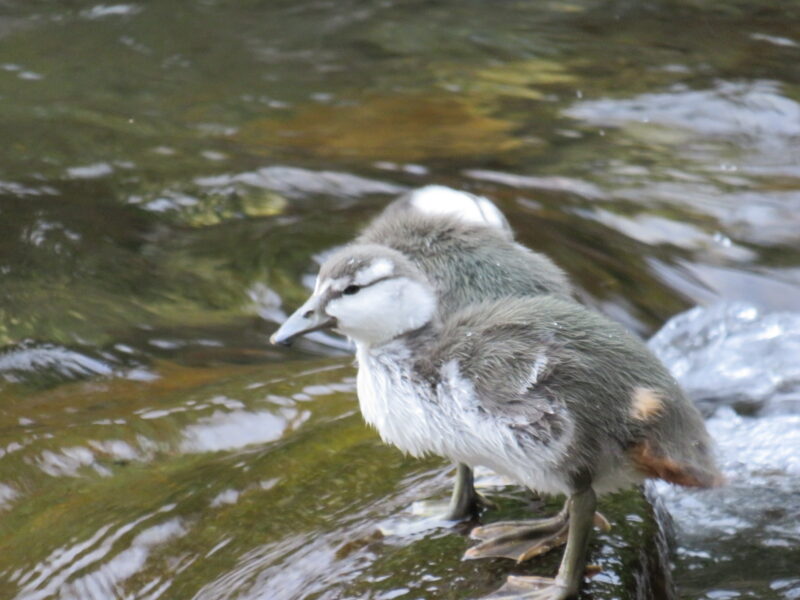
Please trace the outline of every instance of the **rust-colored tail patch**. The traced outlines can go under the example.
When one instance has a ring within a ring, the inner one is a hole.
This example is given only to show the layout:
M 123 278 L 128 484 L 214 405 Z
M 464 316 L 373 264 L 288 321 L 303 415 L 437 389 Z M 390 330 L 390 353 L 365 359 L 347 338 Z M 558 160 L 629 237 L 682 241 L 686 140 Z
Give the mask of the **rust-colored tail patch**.
M 703 473 L 699 473 L 688 465 L 682 464 L 670 458 L 658 455 L 653 450 L 649 441 L 643 441 L 633 446 L 628 450 L 628 454 L 637 469 L 648 477 L 659 478 L 669 482 L 688 487 L 700 487 L 704 488 L 715 487 L 723 483 L 722 477 L 711 474 L 707 476 Z

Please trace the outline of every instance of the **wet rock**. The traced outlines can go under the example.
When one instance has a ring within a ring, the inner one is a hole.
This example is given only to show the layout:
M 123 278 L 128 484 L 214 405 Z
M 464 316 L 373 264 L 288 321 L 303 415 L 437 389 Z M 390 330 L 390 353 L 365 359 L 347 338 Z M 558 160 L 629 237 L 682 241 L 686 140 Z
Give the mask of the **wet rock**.
M 650 341 L 649 346 L 671 370 L 689 395 L 709 414 L 722 405 L 731 406 L 741 413 L 800 413 L 800 363 L 797 359 L 800 354 L 800 313 L 788 312 L 765 313 L 752 305 L 741 303 L 720 303 L 707 308 L 699 307 L 674 317 Z
M 675 576 L 682 594 L 694 598 L 723 598 L 752 597 L 764 599 L 800 598 L 800 581 L 794 575 L 800 562 L 800 504 L 796 503 L 800 493 L 800 370 L 796 361 L 800 344 L 800 313 L 786 312 L 765 313 L 748 304 L 728 303 L 688 311 L 673 318 L 649 343 L 687 390 L 711 416 L 706 424 L 718 447 L 718 461 L 728 482 L 724 487 L 695 494 L 659 483 L 651 486 L 649 492 L 675 518 Z

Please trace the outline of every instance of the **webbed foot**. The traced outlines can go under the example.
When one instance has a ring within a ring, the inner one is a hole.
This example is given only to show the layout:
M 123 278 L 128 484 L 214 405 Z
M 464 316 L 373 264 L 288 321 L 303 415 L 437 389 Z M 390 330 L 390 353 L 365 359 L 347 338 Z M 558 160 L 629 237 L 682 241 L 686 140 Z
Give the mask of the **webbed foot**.
M 576 597 L 578 590 L 570 588 L 567 584 L 557 579 L 533 576 L 519 576 L 509 575 L 505 584 L 499 589 L 481 600 L 566 600 Z
M 519 563 L 547 552 L 566 543 L 568 538 L 569 526 L 568 502 L 562 511 L 553 517 L 545 519 L 522 521 L 502 521 L 474 528 L 470 533 L 471 538 L 483 541 L 465 552 L 464 558 L 469 559 L 495 557 L 503 557 L 513 559 Z M 611 527 L 607 520 L 599 513 L 594 513 L 594 525 L 607 532 Z
M 465 557 L 490 556 L 496 555 L 480 549 L 488 545 L 512 547 L 514 542 L 519 543 L 522 538 L 552 530 L 546 537 L 524 547 L 521 554 L 517 553 L 511 557 L 519 560 L 534 556 L 551 543 L 545 540 L 554 540 L 566 533 L 566 546 L 556 579 L 537 577 L 509 576 L 505 585 L 485 599 L 488 600 L 567 600 L 576 596 L 586 571 L 586 557 L 592 524 L 598 520 L 595 515 L 596 499 L 594 491 L 590 487 L 573 493 L 562 511 L 554 517 L 521 528 L 519 523 L 499 523 L 493 528 L 499 532 L 504 532 L 510 527 L 510 532 L 488 540 L 468 551 Z
M 561 513 L 556 517 L 536 522 L 501 522 L 476 528 L 471 532 L 470 536 L 484 541 L 466 551 L 464 558 L 470 559 L 494 557 L 500 557 L 511 558 L 519 563 L 547 552 L 566 543 L 568 535 L 568 517 Z

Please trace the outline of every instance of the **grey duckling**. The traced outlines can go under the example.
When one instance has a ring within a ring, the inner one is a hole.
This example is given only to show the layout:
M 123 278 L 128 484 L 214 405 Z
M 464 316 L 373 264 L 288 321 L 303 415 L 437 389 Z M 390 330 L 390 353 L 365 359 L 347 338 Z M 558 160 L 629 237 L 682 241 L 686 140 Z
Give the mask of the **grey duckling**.
M 512 231 L 503 213 L 487 198 L 436 185 L 429 185 L 403 195 L 387 207 L 356 239 L 356 243 L 377 243 L 400 251 L 416 265 L 434 285 L 440 309 L 445 313 L 482 301 L 510 296 L 554 295 L 567 300 L 572 297 L 572 288 L 564 272 L 547 257 L 514 242 Z M 460 463 L 457 468 L 456 481 L 445 518 L 451 520 L 470 518 L 482 507 L 492 505 L 475 491 L 472 469 Z
M 643 344 L 620 326 L 576 304 L 550 296 L 508 298 L 471 305 L 448 316 L 437 310 L 437 293 L 422 271 L 401 253 L 383 246 L 366 244 L 345 247 L 322 264 L 314 294 L 274 333 L 273 342 L 280 343 L 313 330 L 331 328 L 354 339 L 357 348 L 359 405 L 365 420 L 376 428 L 383 440 L 414 456 L 436 454 L 471 466 L 484 465 L 534 490 L 569 497 L 563 513 L 539 524 L 504 523 L 490 540 L 466 552 L 470 558 L 494 555 L 492 546 L 516 543 L 539 532 L 565 529 L 567 544 L 556 578 L 513 577 L 491 597 L 508 598 L 510 593 L 530 599 L 563 600 L 576 596 L 583 578 L 597 495 L 637 484 L 649 477 L 693 487 L 713 487 L 721 478 L 711 456 L 711 443 L 700 415 L 664 367 Z
M 535 252 L 516 242 L 504 216 L 488 199 L 444 188 L 449 194 L 436 191 L 436 198 L 431 197 L 429 190 L 440 186 L 428 186 L 394 202 L 356 238 L 355 243 L 374 243 L 390 247 L 402 253 L 421 269 L 433 284 L 438 296 L 440 310 L 446 313 L 479 301 L 504 297 L 548 294 L 572 299 L 572 288 L 564 272 L 545 255 Z M 446 201 L 443 205 L 435 202 L 443 197 Z

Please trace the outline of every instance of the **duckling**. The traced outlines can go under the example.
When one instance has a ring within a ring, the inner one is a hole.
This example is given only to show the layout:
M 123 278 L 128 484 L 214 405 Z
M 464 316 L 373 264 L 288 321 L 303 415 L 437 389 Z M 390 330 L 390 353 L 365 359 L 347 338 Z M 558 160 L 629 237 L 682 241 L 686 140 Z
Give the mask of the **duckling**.
M 618 325 L 574 303 L 551 296 L 504 298 L 470 305 L 450 314 L 439 311 L 437 292 L 422 270 L 397 250 L 374 244 L 355 244 L 339 250 L 322 265 L 313 295 L 272 335 L 273 343 L 285 343 L 296 336 L 320 329 L 334 329 L 354 340 L 357 349 L 359 405 L 364 419 L 376 429 L 383 440 L 414 456 L 436 454 L 470 466 L 484 465 L 538 492 L 568 495 L 565 510 L 549 525 L 566 530 L 567 544 L 556 578 L 513 577 L 490 598 L 508 598 L 510 594 L 538 600 L 565 600 L 576 596 L 583 578 L 597 495 L 658 478 L 684 486 L 711 487 L 721 480 L 710 451 L 711 443 L 700 415 L 665 368 L 641 342 Z M 492 546 L 517 543 L 533 534 L 524 524 L 505 524 L 497 536 L 468 551 L 467 558 L 494 556 Z
M 572 288 L 564 272 L 547 257 L 515 242 L 505 217 L 488 199 L 438 186 L 427 186 L 395 201 L 356 238 L 355 243 L 384 245 L 399 251 L 408 257 L 425 273 L 436 289 L 441 311 L 448 312 L 478 301 L 503 297 L 549 294 L 568 299 L 572 298 Z
M 571 286 L 564 272 L 547 257 L 514 242 L 512 231 L 503 213 L 487 198 L 437 185 L 429 185 L 403 195 L 388 206 L 356 239 L 356 243 L 377 243 L 402 252 L 434 283 L 441 311 L 450 312 L 476 302 L 508 296 L 526 296 L 550 294 L 569 300 L 572 296 Z M 446 520 L 463 520 L 473 516 L 483 507 L 492 505 L 475 490 L 472 470 L 460 463 L 456 472 L 456 481 L 448 508 L 444 515 Z

